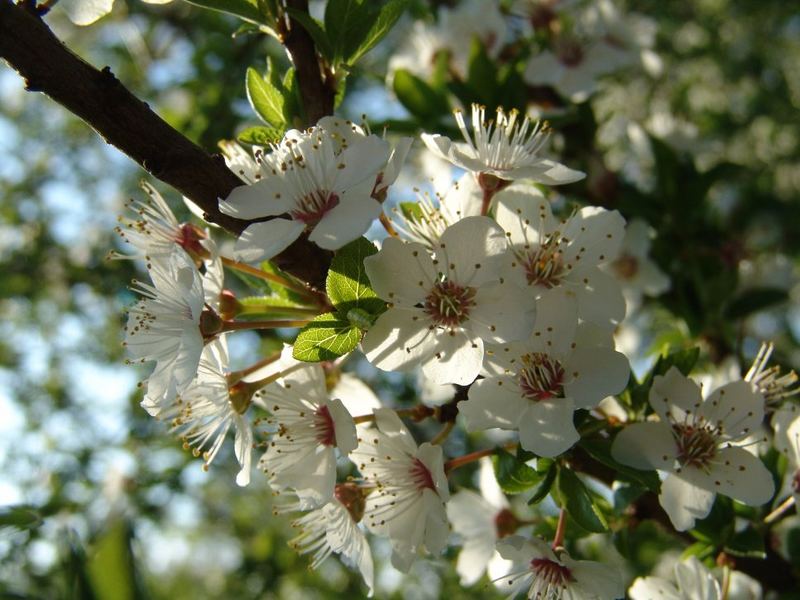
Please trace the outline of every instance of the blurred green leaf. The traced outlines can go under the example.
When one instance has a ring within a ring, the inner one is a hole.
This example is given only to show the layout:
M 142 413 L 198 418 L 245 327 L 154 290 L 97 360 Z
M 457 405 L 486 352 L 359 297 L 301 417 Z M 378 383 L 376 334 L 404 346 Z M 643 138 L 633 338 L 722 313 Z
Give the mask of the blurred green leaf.
M 508 452 L 500 450 L 492 457 L 496 479 L 498 483 L 503 491 L 508 494 L 519 494 L 529 489 L 544 479 L 544 475 L 539 473 L 534 469 Z
M 556 463 L 549 459 L 538 459 L 536 472 L 544 477 L 534 492 L 527 505 L 535 505 L 545 499 L 550 492 L 558 472 L 558 468 Z
M 660 489 L 660 481 L 656 471 L 642 471 L 621 464 L 614 460 L 611 454 L 611 440 L 600 438 L 586 438 L 579 441 L 579 446 L 585 450 L 594 459 L 615 471 L 622 479 L 639 485 L 654 493 L 658 493 Z
M 256 0 L 186 0 L 191 4 L 205 8 L 231 14 L 245 20 L 255 23 L 271 24 L 263 19 Z
M 136 588 L 135 577 L 133 570 L 133 558 L 130 547 L 130 527 L 125 521 L 119 520 L 108 527 L 94 545 L 87 561 L 87 572 L 95 594 L 104 600 L 135 600 L 136 596 L 135 592 Z
M 263 146 L 269 146 L 270 144 L 279 142 L 283 136 L 283 132 L 277 128 L 260 126 L 253 126 L 245 129 L 237 135 L 238 142 L 254 145 Z
M 330 62 L 332 62 L 334 57 L 334 50 L 328 35 L 320 22 L 312 17 L 308 13 L 289 6 L 287 10 L 291 18 L 295 20 L 308 32 L 320 54 Z
M 39 526 L 42 522 L 42 516 L 34 507 L 27 505 L 11 505 L 13 506 L 0 507 L 0 528 L 7 527 L 12 527 L 21 530 L 33 529 Z
M 437 118 L 449 112 L 449 105 L 446 98 L 416 76 L 404 69 L 399 69 L 394 73 L 393 85 L 394 91 L 398 98 L 405 108 L 415 116 L 425 121 Z
M 348 64 L 353 64 L 378 44 L 382 40 L 395 24 L 409 5 L 409 0 L 391 0 L 381 7 L 365 35 L 358 45 L 352 50 L 348 52 L 345 59 Z
M 556 480 L 556 488 L 562 507 L 566 509 L 570 517 L 579 525 L 588 531 L 598 533 L 607 531 L 608 527 L 606 520 L 601 511 L 596 506 L 589 491 L 584 484 L 572 470 L 563 467 L 558 469 Z
M 738 319 L 746 317 L 752 314 L 787 301 L 790 298 L 788 292 L 784 289 L 772 287 L 760 287 L 758 288 L 752 288 L 744 291 L 730 301 L 724 312 L 724 316 L 729 319 Z

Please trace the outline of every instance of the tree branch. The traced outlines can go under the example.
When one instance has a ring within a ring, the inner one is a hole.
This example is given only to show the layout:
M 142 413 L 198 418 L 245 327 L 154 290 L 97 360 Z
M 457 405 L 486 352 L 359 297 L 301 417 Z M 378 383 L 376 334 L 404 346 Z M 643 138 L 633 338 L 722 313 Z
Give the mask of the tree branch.
M 49 29 L 30 4 L 15 4 L 10 0 L 0 0 L 0 56 L 25 79 L 27 90 L 42 92 L 93 127 L 107 142 L 122 151 L 155 177 L 168 184 L 199 205 L 207 215 L 207 219 L 238 235 L 249 223 L 220 213 L 218 199 L 227 197 L 242 181 L 228 169 L 221 156 L 209 154 L 170 126 L 119 82 L 108 67 L 98 70 L 70 51 Z M 323 284 L 331 255 L 302 238 L 274 260 L 279 267 L 318 287 Z

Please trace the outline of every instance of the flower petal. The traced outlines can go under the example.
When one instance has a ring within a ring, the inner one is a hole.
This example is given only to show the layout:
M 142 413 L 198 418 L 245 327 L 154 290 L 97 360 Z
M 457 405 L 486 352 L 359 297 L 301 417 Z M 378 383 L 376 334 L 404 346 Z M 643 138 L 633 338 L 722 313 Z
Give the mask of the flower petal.
M 309 240 L 322 248 L 329 250 L 336 250 L 348 243 L 358 238 L 367 231 L 372 223 L 381 213 L 381 205 L 367 194 L 358 194 L 354 192 L 346 197 L 342 195 L 340 203 L 325 214 L 309 235 Z
M 474 216 L 465 218 L 448 227 L 441 236 L 439 244 L 434 248 L 438 263 L 437 268 L 451 280 L 461 285 L 477 287 L 488 282 L 499 280 L 500 276 L 497 268 L 501 257 L 506 251 L 507 246 L 503 230 L 490 218 L 481 216 Z
M 376 322 L 366 333 L 362 341 L 362 351 L 370 362 L 378 368 L 387 371 L 396 371 L 409 370 L 432 354 L 435 345 L 434 332 L 429 329 L 429 325 L 420 309 L 391 308 L 381 315 Z
M 565 261 L 572 263 L 580 256 L 580 261 L 590 263 L 595 265 L 612 261 L 618 256 L 625 234 L 625 220 L 617 210 L 610 211 L 599 207 L 591 206 L 583 208 L 568 220 L 562 235 L 571 241 L 564 252 Z
M 327 404 L 333 421 L 335 434 L 336 446 L 342 455 L 347 455 L 358 446 L 356 428 L 352 417 L 340 399 L 331 399 Z
M 455 329 L 451 330 L 441 330 L 434 332 L 434 344 L 433 351 L 423 361 L 422 367 L 425 375 L 437 384 L 444 384 L 451 383 L 461 385 L 467 385 L 473 382 L 480 372 L 484 352 L 483 341 L 478 337 L 471 336 L 463 330 Z
M 536 307 L 528 293 L 509 281 L 488 284 L 478 288 L 474 300 L 476 305 L 470 309 L 469 318 L 464 325 L 484 340 L 495 343 L 503 343 L 527 338 L 532 332 L 536 311 Z
M 333 189 L 339 193 L 365 181 L 369 181 L 371 190 L 377 175 L 386 164 L 390 151 L 389 144 L 384 140 L 374 135 L 370 135 L 353 141 L 336 159 L 336 174 Z
M 406 243 L 394 238 L 387 238 L 380 251 L 364 260 L 364 267 L 370 282 L 377 295 L 383 299 L 409 308 L 424 302 L 427 295 L 434 286 L 437 279 L 432 260 L 424 246 L 418 243 Z
M 624 318 L 626 310 L 625 300 L 619 282 L 610 275 L 594 267 L 574 271 L 570 279 L 580 281 L 580 286 L 577 290 L 577 294 L 579 317 L 601 326 L 612 327 Z
M 723 433 L 726 437 L 735 439 L 756 431 L 763 421 L 765 401 L 762 395 L 754 390 L 750 383 L 742 380 L 738 380 L 727 384 L 715 390 L 705 401 L 697 412 L 697 417 L 702 417 L 722 428 Z
M 219 202 L 220 211 L 227 215 L 246 220 L 279 215 L 289 212 L 294 206 L 294 198 L 293 191 L 279 174 L 261 180 L 254 184 L 239 186 L 233 189 L 226 199 Z
M 612 458 L 621 463 L 642 470 L 656 469 L 669 471 L 673 470 L 678 451 L 669 425 L 663 422 L 643 422 L 629 425 L 618 434 L 613 442 L 611 450 Z
M 595 406 L 605 397 L 619 393 L 626 387 L 630 374 L 630 367 L 627 358 L 622 354 L 610 349 L 599 347 L 577 347 L 569 356 L 564 365 L 565 370 L 572 378 L 564 387 L 565 395 L 572 397 L 577 408 L 591 408 Z
M 478 380 L 470 387 L 467 400 L 458 403 L 459 414 L 465 419 L 465 428 L 469 431 L 478 431 L 491 428 L 515 429 L 519 428 L 519 419 L 523 412 L 527 409 L 529 402 L 520 395 L 519 390 L 514 380 L 507 376 L 485 378 Z
M 716 491 L 724 495 L 751 506 L 760 506 L 771 499 L 775 491 L 773 477 L 760 459 L 741 447 L 728 447 L 719 451 L 710 469 L 709 475 L 714 481 Z
M 659 502 L 669 517 L 674 527 L 679 531 L 685 531 L 693 527 L 696 519 L 703 519 L 708 515 L 714 502 L 715 494 L 696 485 L 686 478 L 698 474 L 691 472 L 697 469 L 685 468 L 680 474 L 670 473 L 662 483 L 659 498 Z
M 672 366 L 664 376 L 655 376 L 649 395 L 649 403 L 663 421 L 667 421 L 670 415 L 676 408 L 680 411 L 695 413 L 702 404 L 702 398 L 699 386 L 693 381 L 684 376 L 677 368 Z M 676 415 L 676 420 L 682 420 L 682 415 Z
M 520 443 L 523 448 L 545 457 L 556 457 L 572 447 L 581 437 L 573 425 L 574 404 L 570 398 L 553 398 L 529 403 L 528 409 L 520 416 L 519 429 Z
M 238 260 L 250 263 L 256 263 L 274 257 L 285 249 L 300 236 L 304 229 L 303 223 L 299 221 L 276 218 L 268 221 L 251 224 L 242 232 L 235 246 L 234 257 Z
M 594 597 L 606 599 L 612 599 L 622 598 L 625 592 L 621 574 L 616 568 L 598 562 L 585 560 L 575 561 L 570 559 L 564 561 L 576 581 L 578 586 L 584 590 L 588 597 Z
M 665 579 L 650 576 L 652 577 L 637 578 L 629 589 L 628 594 L 631 600 L 652 600 L 656 598 L 659 600 L 684 600 L 684 596 L 681 595 L 675 585 Z

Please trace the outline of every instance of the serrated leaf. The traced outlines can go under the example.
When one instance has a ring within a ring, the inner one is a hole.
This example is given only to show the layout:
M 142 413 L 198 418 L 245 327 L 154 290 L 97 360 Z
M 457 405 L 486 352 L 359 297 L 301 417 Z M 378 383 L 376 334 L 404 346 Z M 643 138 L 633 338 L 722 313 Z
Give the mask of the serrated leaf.
M 645 488 L 650 491 L 658 493 L 660 489 L 660 480 L 655 470 L 650 471 L 638 470 L 619 463 L 612 458 L 611 451 L 611 441 L 599 438 L 582 439 L 579 444 L 590 456 L 599 462 L 611 468 L 617 473 L 622 476 L 621 478 Z
M 540 458 L 537 462 L 537 472 L 544 477 L 536 489 L 528 502 L 528 505 L 535 505 L 545 499 L 550 492 L 557 475 L 558 469 L 556 464 L 552 461 L 548 463 L 542 463 Z
M 724 312 L 724 316 L 729 319 L 739 319 L 781 303 L 787 301 L 789 297 L 788 292 L 784 289 L 773 287 L 759 287 L 746 290 L 741 293 L 729 303 Z
M 191 4 L 205 8 L 227 13 L 251 22 L 267 24 L 262 17 L 257 4 L 256 0 L 186 0 Z
M 285 102 L 283 93 L 270 82 L 262 77 L 254 68 L 249 67 L 246 74 L 246 88 L 247 96 L 251 106 L 258 116 L 273 127 L 280 128 L 285 127 L 284 110 Z
M 543 479 L 544 475 L 538 473 L 536 470 L 507 452 L 503 451 L 498 451 L 492 458 L 496 478 L 498 483 L 503 491 L 509 494 L 519 494 L 529 489 L 538 483 Z
M 378 252 L 371 242 L 362 237 L 346 245 L 337 251 L 331 263 L 326 282 L 326 289 L 328 297 L 335 308 L 341 313 L 345 315 L 352 309 L 360 309 L 372 315 L 378 314 L 384 310 L 386 305 L 384 301 L 379 298 L 371 286 L 364 267 L 364 259 Z
M 293 357 L 297 360 L 308 362 L 316 362 L 333 360 L 353 350 L 358 345 L 361 335 L 360 330 L 332 313 L 325 313 L 318 316 L 301 330 L 296 339 L 293 350 Z
M 596 506 L 588 489 L 573 471 L 560 467 L 556 479 L 556 487 L 562 502 L 570 517 L 580 526 L 588 531 L 599 533 L 607 531 L 608 526 L 604 516 Z
M 364 37 L 358 46 L 344 57 L 346 62 L 352 65 L 379 43 L 392 28 L 405 11 L 409 4 L 408 0 L 391 0 L 383 6 Z
M 329 37 L 322 24 L 307 13 L 289 6 L 287 10 L 290 17 L 296 21 L 308 32 L 320 54 L 330 62 L 333 60 L 333 48 Z
M 238 142 L 254 145 L 263 146 L 278 142 L 283 138 L 283 131 L 273 127 L 257 126 L 253 126 L 245 129 L 237 135 Z
M 449 105 L 445 97 L 443 96 L 422 80 L 406 70 L 400 69 L 394 73 L 393 85 L 394 91 L 399 101 L 415 116 L 424 120 L 430 120 L 443 115 L 449 112 Z

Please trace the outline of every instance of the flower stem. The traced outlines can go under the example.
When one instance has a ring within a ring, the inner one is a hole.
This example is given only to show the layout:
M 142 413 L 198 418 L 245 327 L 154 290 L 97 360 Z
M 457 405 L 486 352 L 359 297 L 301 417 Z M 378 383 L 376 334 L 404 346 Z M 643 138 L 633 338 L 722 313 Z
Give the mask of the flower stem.
M 444 426 L 439 432 L 431 441 L 430 443 L 434 445 L 439 445 L 443 443 L 449 435 L 453 429 L 455 424 L 452 420 L 444 424 Z
M 245 305 L 243 310 L 239 313 L 239 316 L 243 315 L 264 314 L 273 314 L 273 313 L 286 315 L 309 316 L 314 317 L 320 314 L 320 310 L 316 308 L 290 307 L 284 306 L 247 306 Z
M 386 214 L 382 212 L 379 218 L 381 224 L 390 236 L 393 237 L 398 238 L 399 234 L 393 226 L 390 220 L 386 215 Z
M 273 363 L 280 359 L 281 353 L 280 351 L 270 355 L 243 369 L 229 373 L 228 376 L 229 385 L 233 385 L 244 377 L 262 368 L 263 367 Z
M 242 330 L 270 329 L 281 328 L 288 328 L 303 327 L 311 321 L 309 320 L 265 320 L 263 321 L 224 321 L 222 324 L 222 332 Z
M 723 567 L 722 593 L 721 600 L 728 600 L 729 596 L 731 580 L 731 567 L 726 563 Z
M 566 528 L 566 524 L 567 512 L 563 507 L 560 510 L 558 522 L 555 535 L 551 547 L 555 550 L 563 546 L 563 544 Z
M 444 466 L 445 470 L 445 474 L 449 472 L 467 464 L 474 462 L 486 456 L 491 456 L 497 452 L 497 447 L 488 449 L 477 451 L 458 457 L 452 459 L 446 462 Z
M 488 215 L 489 208 L 493 197 L 495 193 L 495 190 L 483 189 L 483 196 L 481 210 L 481 215 L 484 216 Z
M 303 296 L 314 303 L 320 304 L 319 298 L 305 287 L 286 278 L 275 274 L 266 272 L 245 263 L 239 262 L 227 257 L 220 257 L 223 264 L 231 268 L 250 275 L 270 282 L 295 292 Z
M 774 510 L 765 517 L 763 522 L 766 524 L 769 524 L 777 520 L 789 509 L 795 504 L 795 500 L 794 495 L 790 496 Z

